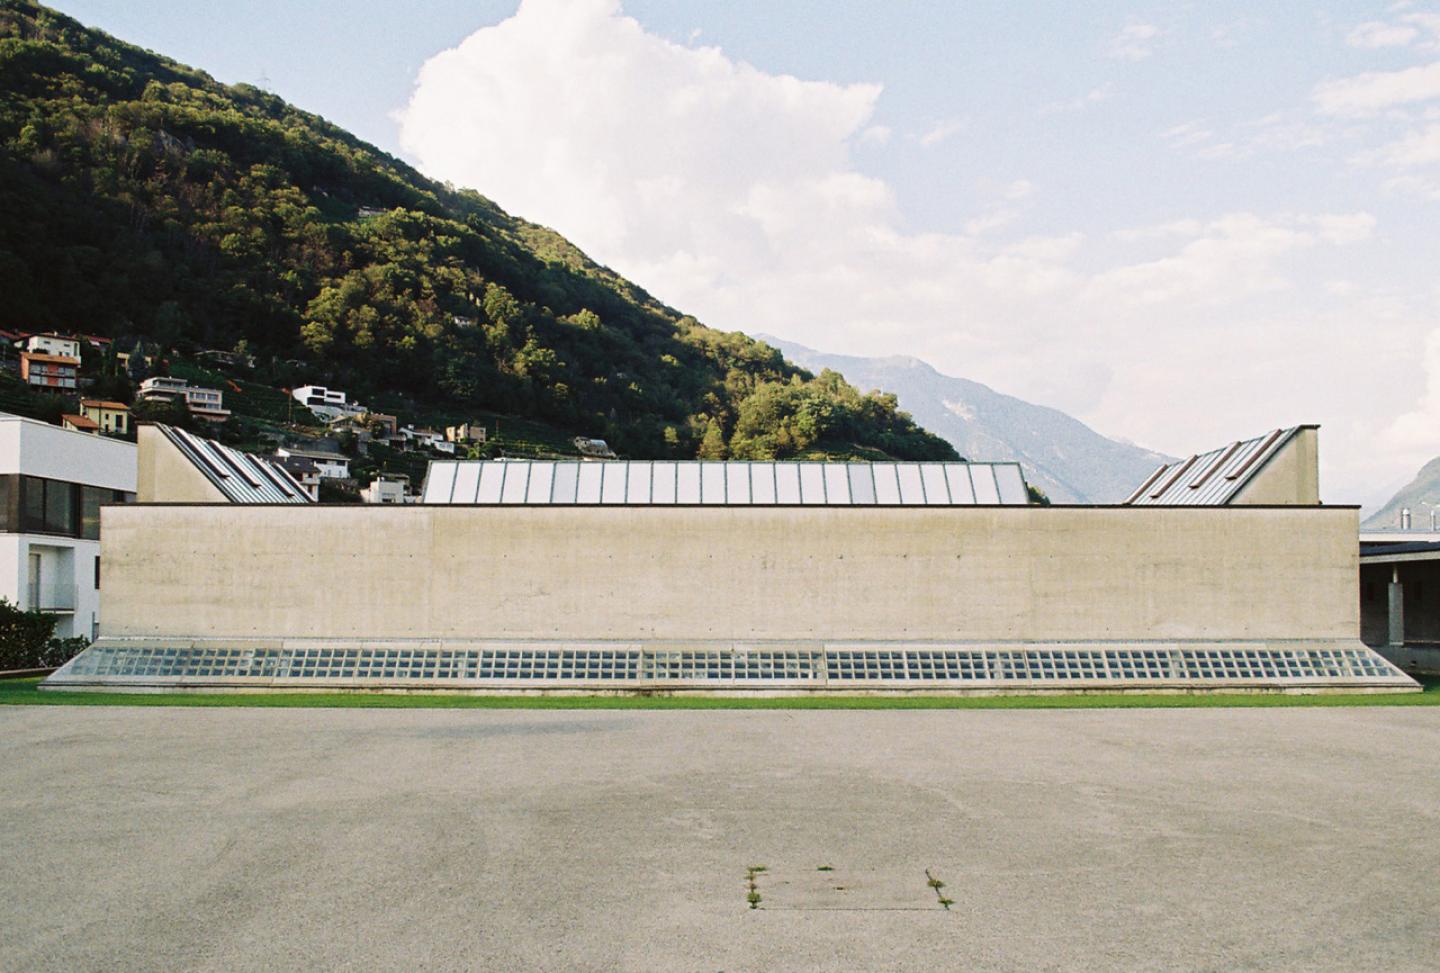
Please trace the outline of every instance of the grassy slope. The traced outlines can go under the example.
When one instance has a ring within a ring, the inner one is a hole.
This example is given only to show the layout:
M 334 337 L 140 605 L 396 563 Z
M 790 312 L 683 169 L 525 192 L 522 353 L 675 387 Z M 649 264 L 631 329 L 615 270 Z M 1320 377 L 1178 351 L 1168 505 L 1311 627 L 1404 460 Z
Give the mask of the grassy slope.
M 1315 695 L 1222 693 L 1187 694 L 1104 693 L 1033 696 L 834 696 L 725 698 L 702 696 L 485 696 L 454 694 L 308 693 L 276 691 L 260 693 L 137 693 L 40 691 L 38 679 L 0 680 L 0 705 L 157 706 L 295 708 L 594 709 L 1057 709 L 1251 707 L 1415 706 L 1440 706 L 1440 679 L 1425 680 L 1423 693 L 1393 694 L 1344 693 Z

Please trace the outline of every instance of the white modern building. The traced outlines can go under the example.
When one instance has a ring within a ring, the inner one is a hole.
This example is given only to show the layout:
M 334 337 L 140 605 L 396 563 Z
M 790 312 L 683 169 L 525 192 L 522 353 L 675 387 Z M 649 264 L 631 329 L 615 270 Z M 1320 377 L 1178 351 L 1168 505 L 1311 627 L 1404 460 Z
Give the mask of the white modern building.
M 362 500 L 367 503 L 390 504 L 401 504 L 414 501 L 409 494 L 410 481 L 408 476 L 401 474 L 380 474 L 361 493 Z
M 143 401 L 160 401 L 183 402 L 192 415 L 205 421 L 224 422 L 230 417 L 230 410 L 223 408 L 223 393 L 219 390 L 190 385 L 185 379 L 161 376 L 144 379 L 137 392 L 137 398 Z
M 307 385 L 294 389 L 291 394 L 294 399 L 309 408 L 312 413 L 328 422 L 344 417 L 364 414 L 367 410 L 358 403 L 348 401 L 346 393 L 314 385 Z
M 67 430 L 31 419 L 0 413 L 0 596 L 24 608 L 52 612 L 57 618 L 55 637 L 94 637 L 99 623 L 100 505 L 134 500 L 137 487 L 137 449 L 132 443 Z
M 32 353 L 45 355 L 58 356 L 79 360 L 81 355 L 80 342 L 78 338 L 59 335 L 50 333 L 32 335 L 28 338 L 25 345 L 25 351 Z

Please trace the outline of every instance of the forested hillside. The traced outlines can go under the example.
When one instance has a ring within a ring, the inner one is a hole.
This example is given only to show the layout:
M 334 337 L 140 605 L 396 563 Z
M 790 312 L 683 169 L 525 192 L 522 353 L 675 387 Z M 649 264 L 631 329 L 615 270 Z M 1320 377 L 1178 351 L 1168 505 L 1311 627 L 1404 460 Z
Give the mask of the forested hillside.
M 506 214 L 476 192 L 439 184 L 328 123 L 254 87 L 221 85 L 202 72 L 134 47 L 24 0 L 0 0 L 0 327 L 146 337 L 179 351 L 243 346 L 259 360 L 258 375 L 274 384 L 311 382 L 344 388 L 363 400 L 393 392 L 456 418 L 475 408 L 535 418 L 574 433 L 602 436 L 629 456 L 767 457 L 826 452 L 922 459 L 954 456 L 953 449 L 897 411 L 893 396 L 863 395 L 834 374 L 812 375 L 787 363 L 777 351 L 744 335 L 710 330 L 588 259 L 559 235 Z

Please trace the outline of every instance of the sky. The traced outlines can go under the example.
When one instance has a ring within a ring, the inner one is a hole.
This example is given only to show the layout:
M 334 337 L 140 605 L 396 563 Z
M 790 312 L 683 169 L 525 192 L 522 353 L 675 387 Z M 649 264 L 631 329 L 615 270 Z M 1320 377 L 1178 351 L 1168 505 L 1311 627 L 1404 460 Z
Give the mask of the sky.
M 806 0 L 431 0 L 416 3 L 231 0 L 222 6 L 158 0 L 57 0 L 66 14 L 234 82 L 256 83 L 413 163 L 428 175 L 477 189 L 517 216 L 551 226 L 667 303 L 718 328 L 776 335 L 834 353 L 919 356 L 939 369 L 1075 415 L 1104 433 L 1181 456 L 1295 422 L 1321 423 L 1322 496 L 1329 502 L 1380 503 L 1440 448 L 1440 2 L 1061 2 L 924 0 L 887 4 Z

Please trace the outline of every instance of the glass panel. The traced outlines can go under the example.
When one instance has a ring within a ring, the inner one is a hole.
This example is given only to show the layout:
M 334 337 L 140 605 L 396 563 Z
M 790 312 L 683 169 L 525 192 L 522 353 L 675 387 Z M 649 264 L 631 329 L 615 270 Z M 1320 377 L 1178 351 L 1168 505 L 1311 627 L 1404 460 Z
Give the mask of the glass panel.
M 922 480 L 926 496 L 926 502 L 931 505 L 947 505 L 950 501 L 943 465 L 932 463 L 921 464 Z
M 555 465 L 554 478 L 550 502 L 560 504 L 572 504 L 576 502 L 577 494 L 577 483 L 580 464 L 575 462 L 560 462 Z
M 1020 469 L 1017 465 L 1007 464 L 1002 464 L 993 467 L 998 486 L 1001 503 L 1023 505 L 1028 503 L 1028 496 Z
M 45 530 L 54 533 L 76 533 L 75 515 L 76 485 L 59 481 L 49 480 L 44 483 L 45 497 Z
M 749 504 L 751 500 L 750 477 L 750 464 L 745 462 L 727 462 L 725 466 L 726 474 L 726 496 L 728 504 Z
M 528 463 L 508 463 L 502 489 L 501 498 L 501 503 L 523 503 L 525 499 L 532 465 Z
M 454 480 L 453 490 L 450 498 L 451 502 L 467 504 L 475 502 L 479 484 L 480 474 L 483 464 L 479 462 L 467 462 L 458 465 Z
M 776 500 L 775 464 L 764 462 L 751 464 L 751 474 L 752 502 L 756 504 L 773 504 Z
M 44 489 L 45 481 L 37 477 L 21 476 L 22 495 L 21 516 L 21 531 L 40 531 L 44 529 Z
M 703 462 L 700 464 L 701 480 L 701 502 L 705 504 L 725 504 L 725 469 L 723 463 Z
M 676 464 L 672 462 L 655 462 L 652 469 L 652 502 L 668 504 L 676 502 Z
M 874 477 L 876 502 L 880 504 L 900 504 L 900 496 L 895 463 L 876 463 L 871 467 Z
M 993 467 L 989 464 L 971 464 L 970 471 L 975 491 L 976 502 L 980 504 L 995 504 L 999 502 L 999 496 L 993 473 Z
M 100 528 L 100 508 L 101 504 L 112 501 L 113 491 L 96 487 L 82 486 L 81 537 L 88 539 L 98 539 Z
M 457 464 L 450 462 L 436 462 L 430 464 L 423 492 L 423 503 L 450 503 L 452 489 L 453 489 Z
M 799 463 L 801 492 L 801 503 L 806 504 L 825 504 L 824 474 L 822 464 L 816 463 Z
M 601 502 L 609 504 L 618 504 L 624 502 L 626 485 L 627 463 L 608 461 L 597 465 L 602 466 L 603 474 L 601 496 Z
M 700 500 L 700 465 L 695 462 L 684 462 L 677 465 L 677 502 L 684 504 L 698 504 Z
M 554 470 L 555 464 L 550 462 L 536 462 L 531 468 L 527 490 L 526 503 L 549 503 L 554 476 Z
M 897 464 L 897 473 L 900 487 L 901 503 L 908 505 L 919 505 L 925 502 L 923 486 L 918 465 L 911 463 Z
M 799 465 L 794 463 L 777 463 L 775 467 L 777 496 L 777 502 L 784 504 L 797 504 L 801 502 Z
M 974 493 L 967 465 L 962 463 L 950 463 L 945 466 L 946 474 L 952 503 L 969 505 L 974 503 Z
M 828 463 L 823 466 L 825 485 L 827 503 L 838 505 L 847 505 L 851 502 L 847 464 L 833 463 Z
M 848 465 L 847 471 L 851 497 L 851 502 L 855 504 L 868 505 L 875 503 L 875 485 L 871 465 L 866 463 L 853 463 Z
M 476 503 L 495 503 L 499 501 L 507 464 L 496 461 L 488 461 L 483 464 L 476 499 Z
M 647 462 L 631 462 L 629 466 L 627 477 L 626 502 L 633 504 L 650 504 L 651 483 L 651 464 Z
M 601 495 L 601 484 L 603 473 L 603 463 L 589 462 L 582 462 L 579 466 L 577 497 L 577 502 L 584 504 L 600 503 Z

